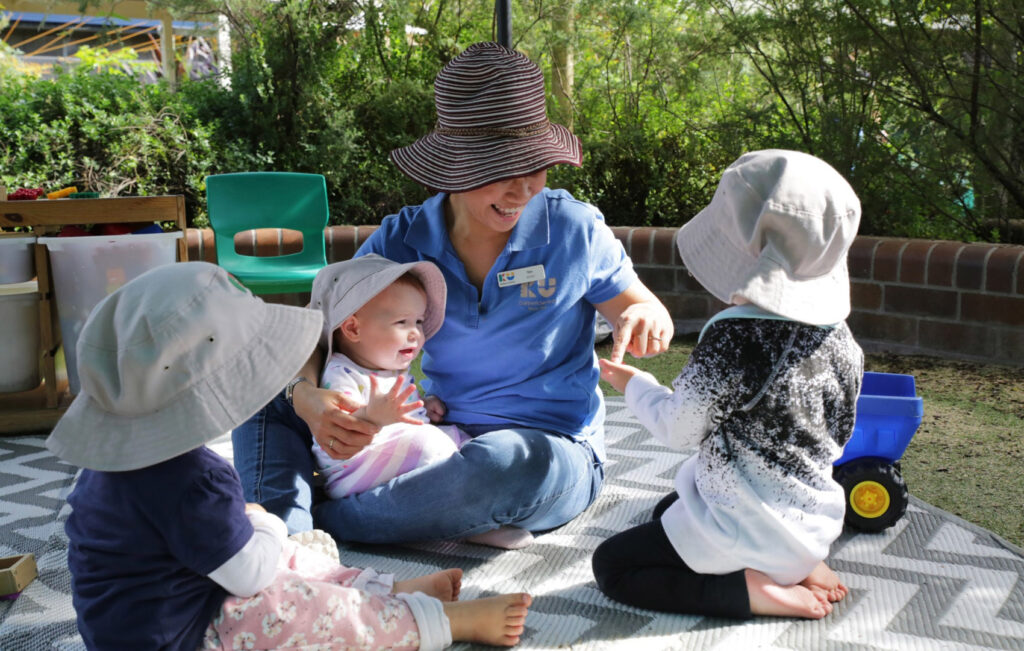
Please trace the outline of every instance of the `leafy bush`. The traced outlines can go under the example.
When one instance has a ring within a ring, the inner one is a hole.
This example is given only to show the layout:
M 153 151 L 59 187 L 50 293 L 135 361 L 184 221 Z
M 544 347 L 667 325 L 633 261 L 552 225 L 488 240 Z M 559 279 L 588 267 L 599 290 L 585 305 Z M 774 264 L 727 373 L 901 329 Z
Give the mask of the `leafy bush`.
M 183 194 L 193 212 L 197 209 L 202 191 L 202 178 L 216 159 L 211 144 L 211 126 L 198 121 L 185 95 L 174 94 L 163 84 L 142 85 L 131 77 L 107 68 L 93 73 L 83 68 L 59 73 L 52 81 L 23 75 L 0 79 L 0 182 L 9 187 L 42 187 L 51 190 L 72 185 L 109 196 L 130 195 Z
M 517 0 L 512 10 L 514 45 L 543 67 L 550 80 L 567 47 L 573 50 L 575 86 L 571 105 L 558 105 L 559 120 L 571 120 L 584 148 L 584 167 L 557 166 L 549 172 L 549 182 L 597 205 L 614 225 L 679 226 L 709 202 L 724 168 L 745 151 L 775 147 L 805 150 L 827 160 L 849 179 L 863 202 L 862 234 L 949 239 L 1005 241 L 1022 206 L 1019 110 L 1022 84 L 1008 21 L 1015 3 L 993 3 L 974 25 L 960 24 L 966 4 L 958 0 L 928 13 L 918 5 L 852 5 L 844 0 L 748 3 L 731 0 L 557 0 L 552 3 Z M 233 27 L 232 69 L 221 80 L 183 81 L 175 93 L 164 84 L 140 85 L 127 75 L 125 55 L 86 50 L 83 65 L 48 82 L 27 76 L 15 67 L 8 48 L 0 47 L 0 181 L 9 187 L 74 185 L 108 194 L 184 193 L 192 224 L 205 225 L 204 176 L 221 172 L 285 170 L 323 174 L 327 180 L 332 223 L 366 224 L 426 197 L 426 191 L 403 176 L 388 160 L 388 152 L 428 132 L 434 123 L 432 80 L 442 65 L 472 42 L 494 38 L 493 3 L 432 4 L 393 0 L 298 0 L 264 1 L 161 0 L 161 6 L 206 17 L 223 12 Z M 903 32 L 889 28 L 896 17 L 914 28 Z M 984 56 L 949 55 L 974 45 Z

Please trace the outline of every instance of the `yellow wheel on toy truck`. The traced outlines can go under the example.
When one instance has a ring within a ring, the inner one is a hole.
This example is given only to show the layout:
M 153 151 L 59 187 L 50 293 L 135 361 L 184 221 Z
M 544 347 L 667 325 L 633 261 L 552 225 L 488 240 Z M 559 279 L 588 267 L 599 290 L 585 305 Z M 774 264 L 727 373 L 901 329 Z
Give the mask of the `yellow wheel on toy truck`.
M 908 491 L 897 465 L 878 458 L 862 458 L 844 464 L 834 470 L 834 478 L 844 488 L 847 504 L 845 520 L 847 525 L 863 531 L 878 532 L 892 526 L 904 515 L 909 501 Z
M 867 480 L 858 483 L 851 488 L 849 496 L 849 505 L 857 515 L 866 518 L 878 518 L 887 511 L 891 503 L 888 491 L 883 485 L 875 481 Z

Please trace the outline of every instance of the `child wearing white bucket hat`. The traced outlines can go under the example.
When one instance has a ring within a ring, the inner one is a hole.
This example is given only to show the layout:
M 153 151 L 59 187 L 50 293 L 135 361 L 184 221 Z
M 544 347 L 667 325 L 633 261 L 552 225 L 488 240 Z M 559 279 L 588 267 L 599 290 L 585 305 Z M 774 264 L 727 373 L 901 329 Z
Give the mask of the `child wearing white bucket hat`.
M 757 614 L 821 618 L 848 592 L 824 560 L 841 531 L 845 510 L 844 490 L 832 479 L 832 466 L 852 432 L 863 367 L 863 353 L 844 322 L 850 309 L 846 256 L 859 224 L 860 203 L 850 185 L 828 164 L 808 154 L 782 150 L 749 152 L 727 168 L 710 204 L 680 230 L 676 241 L 685 266 L 715 298 L 733 305 L 711 318 L 671 390 L 635 368 L 601 359 L 602 378 L 624 393 L 629 407 L 660 442 L 680 450 L 698 446 L 697 453 L 684 461 L 675 478 L 675 491 L 656 507 L 652 521 L 616 535 L 599 545 L 592 560 L 600 590 L 612 598 L 634 606 L 672 612 L 744 618 Z
M 325 319 L 319 343 L 327 350 L 327 361 L 320 377 L 320 387 L 340 393 L 362 407 L 352 413 L 381 427 L 371 443 L 350 458 L 334 458 L 314 440 L 313 450 L 327 495 L 334 500 L 365 492 L 403 473 L 452 456 L 464 438 L 455 426 L 445 426 L 444 430 L 426 422 L 430 419 L 408 369 L 426 341 L 438 331 L 444 318 L 446 288 L 443 276 L 434 263 L 420 262 L 400 264 L 376 254 L 327 265 L 317 274 L 312 287 L 310 306 L 321 310 Z M 333 450 L 334 439 L 327 446 Z
M 84 467 L 68 500 L 73 510 L 66 524 L 74 603 L 83 640 L 89 649 L 164 649 L 291 648 L 320 642 L 347 648 L 369 643 L 385 648 L 440 649 L 457 640 L 507 645 L 517 643 L 531 598 L 523 593 L 457 603 L 462 571 L 454 568 L 401 583 L 371 570 L 348 569 L 324 555 L 288 539 L 283 521 L 244 501 L 238 476 L 229 463 L 203 445 L 245 420 L 279 391 L 307 360 L 323 327 L 317 311 L 263 303 L 216 265 L 194 262 L 163 266 L 141 275 L 98 303 L 82 329 L 77 348 L 82 389 L 47 441 L 47 447 L 66 462 Z

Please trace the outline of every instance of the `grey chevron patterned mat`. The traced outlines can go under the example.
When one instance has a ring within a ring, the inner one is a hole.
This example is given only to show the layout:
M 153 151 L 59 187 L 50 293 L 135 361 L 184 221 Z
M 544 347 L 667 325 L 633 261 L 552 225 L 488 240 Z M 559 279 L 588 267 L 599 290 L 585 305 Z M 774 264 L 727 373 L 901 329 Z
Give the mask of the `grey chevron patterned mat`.
M 895 527 L 881 534 L 844 534 L 833 546 L 830 561 L 852 592 L 822 621 L 762 618 L 743 623 L 719 619 L 660 614 L 617 605 L 596 591 L 590 567 L 590 551 L 605 537 L 645 520 L 659 497 L 670 491 L 674 471 L 684 456 L 656 444 L 627 413 L 620 398 L 609 399 L 609 446 L 608 481 L 598 501 L 580 518 L 559 530 L 538 536 L 534 545 L 519 551 L 501 551 L 469 544 L 432 543 L 406 547 L 349 546 L 341 549 L 345 563 L 410 576 L 453 566 L 465 568 L 464 598 L 523 589 L 535 596 L 521 648 L 625 651 L 675 649 L 900 649 L 1024 649 L 1024 553 L 997 536 L 913 498 L 907 514 Z M 74 469 L 58 461 L 45 450 L 42 436 L 0 438 L 0 557 L 34 551 L 40 575 L 16 601 L 0 601 L 0 647 L 3 651 L 82 650 L 74 621 L 62 523 L 68 513 L 63 501 L 74 480 Z M 211 446 L 229 456 L 230 443 L 223 440 Z

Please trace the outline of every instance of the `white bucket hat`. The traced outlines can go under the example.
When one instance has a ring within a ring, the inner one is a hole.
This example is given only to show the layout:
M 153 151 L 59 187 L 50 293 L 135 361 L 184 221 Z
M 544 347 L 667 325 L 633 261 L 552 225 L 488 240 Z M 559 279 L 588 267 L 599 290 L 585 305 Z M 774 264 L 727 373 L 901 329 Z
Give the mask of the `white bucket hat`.
M 443 275 L 436 265 L 427 261 L 408 263 L 399 263 L 376 254 L 368 254 L 357 258 L 331 264 L 323 268 L 317 273 L 312 286 L 310 307 L 321 310 L 324 318 L 320 343 L 327 348 L 329 358 L 333 350 L 332 334 L 345 320 L 378 294 L 407 272 L 416 276 L 423 286 L 427 296 L 427 305 L 423 328 L 425 340 L 431 338 L 440 328 L 444 320 L 446 301 L 446 285 Z
M 850 311 L 850 293 L 846 254 L 856 235 L 861 213 L 860 202 L 850 185 L 833 167 L 813 156 L 795 151 L 765 150 L 744 154 L 725 170 L 711 203 L 680 229 L 675 240 L 685 266 L 710 293 L 723 302 L 730 303 L 739 296 L 764 309 L 791 319 L 815 325 L 835 324 L 845 319 Z
M 91 313 L 76 342 L 81 390 L 47 440 L 47 447 L 58 457 L 76 466 L 105 471 L 126 471 L 153 465 L 180 455 L 209 442 L 237 426 L 270 401 L 300 369 L 314 349 L 321 327 L 322 315 L 306 308 L 267 304 L 249 292 L 220 267 L 204 262 L 188 262 L 161 266 L 139 276 L 102 300 Z

